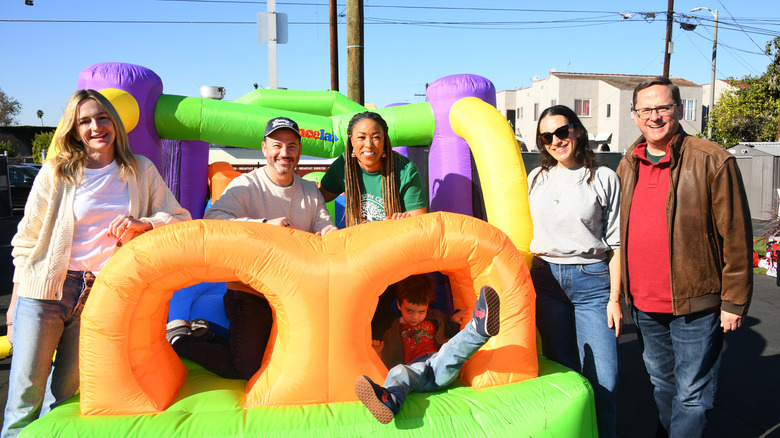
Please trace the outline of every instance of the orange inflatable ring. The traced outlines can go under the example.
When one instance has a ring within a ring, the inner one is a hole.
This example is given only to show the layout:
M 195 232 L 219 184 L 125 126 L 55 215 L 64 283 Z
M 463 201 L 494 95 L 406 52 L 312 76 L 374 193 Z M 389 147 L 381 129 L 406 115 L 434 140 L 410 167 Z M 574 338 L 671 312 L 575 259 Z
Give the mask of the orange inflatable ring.
M 522 255 L 503 232 L 481 220 L 450 213 L 433 213 L 401 220 L 369 223 L 321 236 L 266 224 L 200 220 L 169 225 L 140 236 L 118 251 L 100 272 L 82 316 L 80 359 L 81 413 L 121 415 L 162 412 L 172 403 L 188 372 L 165 339 L 165 325 L 169 301 L 174 291 L 196 283 L 239 280 L 264 293 L 274 310 L 274 329 L 260 371 L 247 383 L 244 407 L 315 404 L 356 401 L 352 382 L 362 373 L 380 382 L 388 372 L 370 345 L 370 322 L 380 294 L 390 284 L 417 273 L 440 271 L 450 277 L 455 308 L 473 308 L 479 288 L 489 284 L 501 294 L 501 331 L 465 364 L 460 377 L 463 383 L 478 389 L 520 381 L 538 376 L 534 311 L 535 294 Z

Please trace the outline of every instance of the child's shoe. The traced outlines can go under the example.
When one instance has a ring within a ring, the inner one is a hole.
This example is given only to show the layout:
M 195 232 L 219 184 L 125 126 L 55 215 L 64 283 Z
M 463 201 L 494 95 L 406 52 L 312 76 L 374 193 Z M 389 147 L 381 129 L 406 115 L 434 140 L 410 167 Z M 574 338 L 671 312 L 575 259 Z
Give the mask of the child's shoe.
M 357 377 L 355 384 L 355 390 L 356 394 L 360 400 L 378 421 L 383 424 L 388 424 L 400 410 L 400 408 L 393 399 L 392 395 L 385 388 L 374 383 L 371 379 L 364 375 Z
M 480 295 L 476 303 L 473 315 L 472 322 L 478 334 L 484 337 L 492 337 L 499 333 L 500 327 L 500 298 L 497 292 L 491 286 L 482 286 Z

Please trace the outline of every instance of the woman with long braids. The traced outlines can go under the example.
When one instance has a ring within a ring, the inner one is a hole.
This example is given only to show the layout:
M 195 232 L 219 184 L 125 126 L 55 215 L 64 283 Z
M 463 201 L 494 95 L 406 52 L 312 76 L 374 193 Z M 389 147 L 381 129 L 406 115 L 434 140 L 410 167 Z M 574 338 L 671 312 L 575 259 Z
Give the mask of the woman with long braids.
M 387 219 L 397 219 L 427 212 L 427 203 L 421 178 L 415 164 L 405 157 L 391 150 L 387 123 L 378 113 L 364 112 L 355 115 L 349 123 L 345 154 L 337 158 L 331 165 L 321 182 L 320 189 L 326 201 L 330 201 L 343 192 L 346 198 L 346 220 L 347 226 Z
M 388 124 L 378 113 L 364 112 L 355 115 L 349 122 L 345 153 L 333 162 L 321 181 L 320 189 L 326 202 L 333 200 L 339 193 L 345 193 L 346 201 L 345 213 L 347 226 L 387 219 L 397 219 L 427 213 L 427 202 L 421 177 L 415 164 L 405 157 L 392 150 L 388 134 Z M 380 296 L 376 312 L 372 321 L 372 338 L 380 341 L 384 333 L 396 318 L 392 308 L 392 302 L 395 297 L 391 287 Z
M 580 373 L 589 380 L 594 390 L 599 437 L 614 437 L 616 433 L 617 338 L 620 332 L 622 318 L 619 252 L 619 222 L 620 186 L 616 173 L 608 168 L 596 166 L 595 155 L 588 145 L 588 133 L 575 113 L 567 106 L 557 105 L 545 110 L 540 116 L 537 129 L 537 144 L 541 158 L 541 166 L 534 169 L 528 176 L 530 209 L 533 222 L 533 238 L 529 249 L 535 254 L 530 274 L 536 291 L 536 317 L 544 355 Z

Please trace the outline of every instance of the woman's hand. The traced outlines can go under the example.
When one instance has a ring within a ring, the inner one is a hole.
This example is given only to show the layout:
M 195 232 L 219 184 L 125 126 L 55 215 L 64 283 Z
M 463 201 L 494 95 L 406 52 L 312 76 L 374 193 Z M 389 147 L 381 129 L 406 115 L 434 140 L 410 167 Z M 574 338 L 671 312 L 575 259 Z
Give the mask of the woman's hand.
M 315 234 L 322 236 L 323 236 L 331 232 L 339 230 L 338 229 L 338 228 L 332 225 L 328 225 L 320 231 Z
M 622 308 L 620 301 L 610 300 L 607 305 L 607 322 L 609 328 L 614 328 L 616 338 L 619 337 L 620 331 L 621 330 L 623 317 Z
M 387 219 L 393 220 L 406 218 L 411 216 L 412 215 L 408 212 L 396 212 L 398 213 L 394 213 L 389 217 Z
M 383 350 L 384 342 L 379 340 L 372 340 L 372 346 L 376 352 L 377 354 L 381 354 L 382 350 Z
M 120 215 L 110 223 L 108 237 L 114 237 L 119 241 L 124 242 L 125 237 L 129 231 L 131 238 L 136 233 L 142 233 L 150 230 L 154 227 L 150 222 L 143 220 L 136 219 L 128 215 Z

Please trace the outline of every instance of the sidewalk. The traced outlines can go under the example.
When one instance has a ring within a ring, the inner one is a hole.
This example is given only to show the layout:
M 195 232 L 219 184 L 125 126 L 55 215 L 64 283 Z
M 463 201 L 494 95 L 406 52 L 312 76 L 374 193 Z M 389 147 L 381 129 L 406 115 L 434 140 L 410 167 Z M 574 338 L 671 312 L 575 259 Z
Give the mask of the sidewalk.
M 744 325 L 741 329 L 726 335 L 720 375 L 719 391 L 705 437 L 780 437 L 780 316 L 780 291 L 775 278 L 762 275 L 756 275 L 753 301 Z M 657 414 L 652 397 L 652 389 L 642 361 L 635 328 L 632 324 L 626 324 L 623 329 L 619 343 L 618 426 L 618 436 L 628 438 L 651 438 L 655 436 L 656 418 Z M 10 241 L 16 230 L 16 225 L 21 217 L 17 216 L 10 218 L 0 218 L 0 334 L 5 334 L 5 315 L 10 299 L 13 271 L 12 267 Z M 5 407 L 8 385 L 8 375 L 11 359 L 0 360 L 0 406 Z

